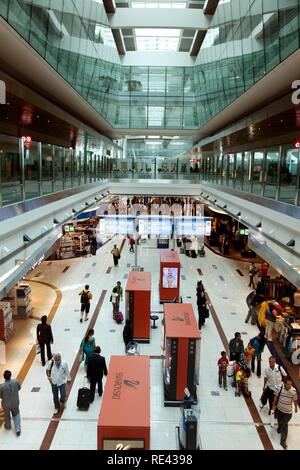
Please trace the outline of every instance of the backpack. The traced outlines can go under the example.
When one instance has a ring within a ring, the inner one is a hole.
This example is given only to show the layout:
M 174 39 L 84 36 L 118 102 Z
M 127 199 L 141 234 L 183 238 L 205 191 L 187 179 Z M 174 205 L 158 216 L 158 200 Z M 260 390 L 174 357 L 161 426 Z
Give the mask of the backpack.
M 89 301 L 89 294 L 88 296 L 89 291 L 85 292 L 84 291 L 81 295 L 81 303 L 83 304 L 87 304 Z

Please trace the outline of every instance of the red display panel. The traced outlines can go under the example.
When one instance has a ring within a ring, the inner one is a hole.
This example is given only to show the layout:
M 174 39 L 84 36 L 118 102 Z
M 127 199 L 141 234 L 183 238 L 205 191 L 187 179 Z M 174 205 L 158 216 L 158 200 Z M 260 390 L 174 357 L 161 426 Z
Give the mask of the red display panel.
M 98 450 L 109 449 L 120 444 L 124 446 L 128 445 L 133 449 L 141 448 L 143 442 L 145 451 L 150 448 L 150 360 L 148 356 L 112 356 L 108 368 L 108 374 L 104 390 L 101 409 L 98 422 L 97 435 L 97 446 Z
M 179 300 L 180 294 L 180 261 L 177 252 L 169 250 L 163 250 L 160 254 L 160 301 L 163 302 L 173 301 L 174 299 Z

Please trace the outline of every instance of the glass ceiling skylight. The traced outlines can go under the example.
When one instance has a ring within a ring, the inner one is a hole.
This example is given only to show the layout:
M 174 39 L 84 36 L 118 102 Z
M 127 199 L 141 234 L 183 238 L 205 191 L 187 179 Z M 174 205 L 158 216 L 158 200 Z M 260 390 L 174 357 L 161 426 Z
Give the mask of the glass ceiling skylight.
M 142 51 L 177 51 L 178 47 L 179 39 L 181 30 L 177 29 L 141 28 L 135 29 L 137 50 Z
M 182 8 L 186 8 L 186 2 L 170 2 L 166 3 L 154 2 L 149 1 L 151 2 L 131 2 L 132 8 L 165 8 L 163 9 L 175 8 L 179 9 Z

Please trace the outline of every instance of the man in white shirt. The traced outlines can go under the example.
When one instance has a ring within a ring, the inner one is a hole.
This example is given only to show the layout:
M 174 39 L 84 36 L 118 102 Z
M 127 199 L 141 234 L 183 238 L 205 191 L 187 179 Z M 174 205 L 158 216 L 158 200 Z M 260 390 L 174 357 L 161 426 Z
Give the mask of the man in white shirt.
M 69 370 L 67 363 L 61 360 L 61 354 L 57 353 L 53 355 L 53 359 L 48 362 L 46 370 L 49 382 L 51 383 L 54 403 L 55 409 L 55 413 L 58 413 L 60 410 L 60 403 L 64 407 L 66 400 L 66 381 L 70 382 L 71 378 Z M 58 397 L 60 393 L 60 398 Z
M 275 356 L 270 356 L 269 361 L 269 367 L 265 369 L 264 374 L 263 396 L 265 397 L 265 403 L 261 399 L 262 403 L 261 409 L 267 401 L 269 401 L 269 414 L 270 416 L 273 404 L 274 394 L 281 388 L 282 384 L 282 380 L 288 376 L 284 369 L 276 364 Z

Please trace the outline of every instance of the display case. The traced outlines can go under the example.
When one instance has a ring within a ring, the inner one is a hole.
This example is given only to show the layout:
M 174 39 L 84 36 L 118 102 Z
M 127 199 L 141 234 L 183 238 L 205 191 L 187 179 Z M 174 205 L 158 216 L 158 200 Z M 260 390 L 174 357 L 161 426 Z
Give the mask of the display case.
M 125 302 L 126 308 L 126 319 L 130 319 L 134 342 L 135 341 L 147 343 L 150 341 L 150 328 L 151 294 L 151 273 L 147 272 L 135 271 L 129 273 L 126 288 L 126 298 Z
M 110 360 L 107 379 L 104 389 L 101 409 L 98 422 L 97 435 L 97 450 L 115 450 L 121 446 L 123 448 L 129 446 L 129 450 L 150 450 L 150 358 L 147 356 L 112 356 Z
M 169 250 L 165 250 L 160 253 L 160 303 L 169 302 L 179 301 L 180 295 L 180 261 L 177 252 Z
M 164 304 L 164 349 L 163 370 L 164 392 L 164 402 L 165 406 L 180 406 L 184 396 L 184 389 L 187 387 L 190 391 L 193 390 L 194 386 L 199 384 L 200 352 L 200 335 L 193 309 L 192 304 Z

